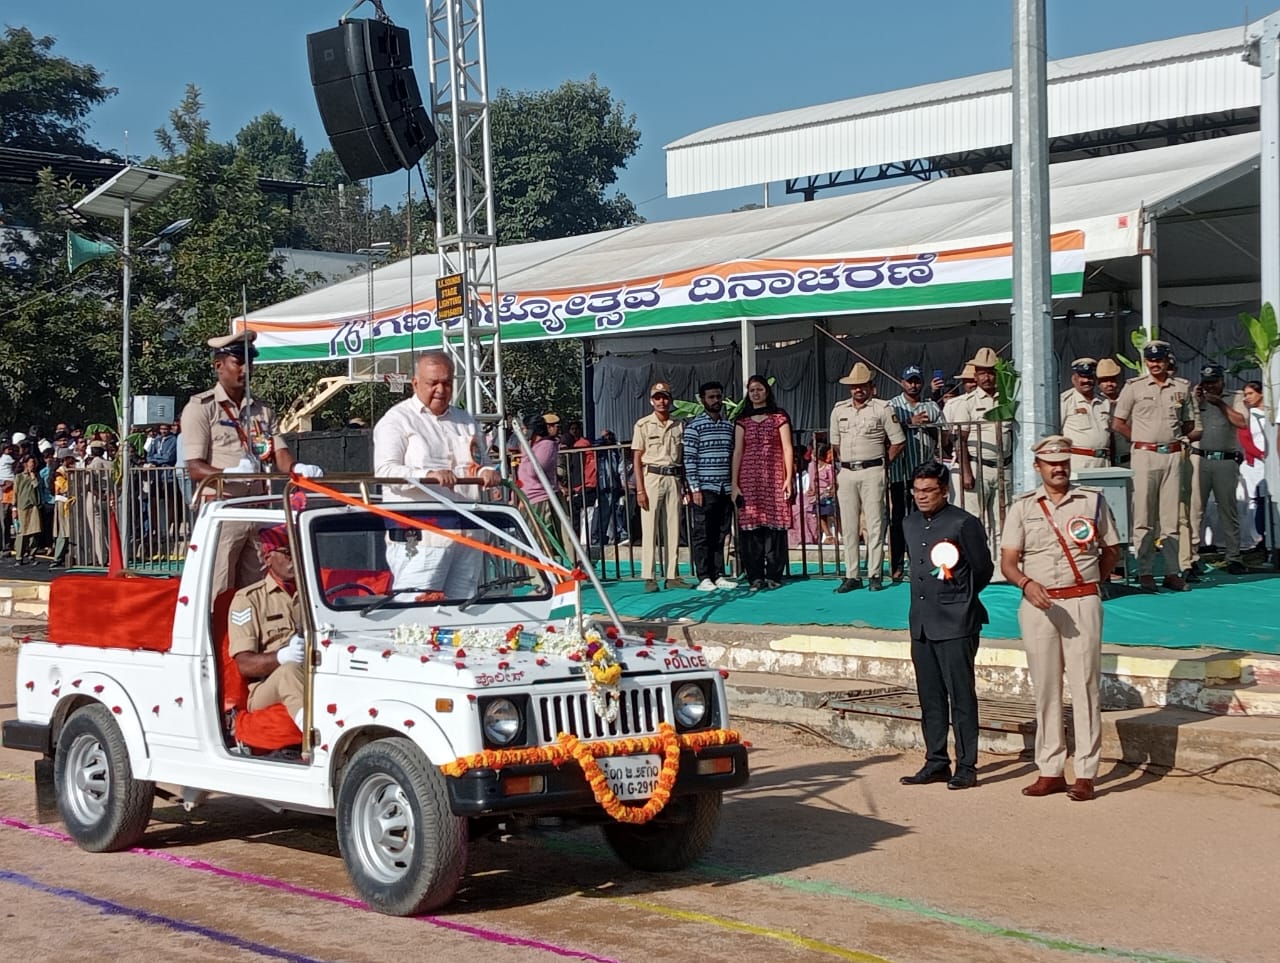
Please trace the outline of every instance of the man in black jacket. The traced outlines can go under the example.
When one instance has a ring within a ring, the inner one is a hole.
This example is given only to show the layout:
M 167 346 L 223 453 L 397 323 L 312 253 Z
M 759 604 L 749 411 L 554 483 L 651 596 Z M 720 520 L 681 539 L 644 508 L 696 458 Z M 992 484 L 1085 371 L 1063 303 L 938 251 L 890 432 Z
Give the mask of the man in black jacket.
M 949 470 L 938 462 L 927 462 L 914 471 L 911 491 L 919 511 L 904 518 L 904 533 L 911 564 L 911 600 L 909 617 L 912 657 L 922 711 L 922 729 L 927 753 L 925 765 L 915 774 L 899 780 L 907 786 L 946 781 L 950 790 L 968 789 L 976 785 L 978 719 L 974 666 L 981 626 L 989 620 L 978 594 L 990 583 L 994 567 L 985 530 L 977 517 L 949 503 Z M 947 746 L 948 721 L 953 729 L 956 746 L 956 764 L 953 776 Z

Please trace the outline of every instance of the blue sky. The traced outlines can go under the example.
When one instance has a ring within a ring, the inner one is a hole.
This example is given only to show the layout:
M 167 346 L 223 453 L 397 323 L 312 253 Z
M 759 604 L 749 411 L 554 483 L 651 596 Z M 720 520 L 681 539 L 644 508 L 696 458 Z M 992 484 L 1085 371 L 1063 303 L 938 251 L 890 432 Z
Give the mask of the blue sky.
M 752 0 L 486 0 L 490 86 L 539 90 L 594 74 L 637 118 L 643 144 L 618 183 L 650 221 L 695 216 L 760 201 L 760 190 L 739 190 L 688 198 L 666 199 L 664 145 L 690 132 L 728 120 L 1009 67 L 1011 35 L 1009 0 L 901 0 L 894 4 L 864 0 L 814 0 L 792 4 Z M 58 38 L 55 53 L 97 66 L 120 92 L 92 115 L 91 138 L 104 147 L 127 152 L 144 156 L 155 152 L 154 133 L 192 81 L 201 88 L 214 136 L 228 140 L 250 119 L 271 109 L 297 130 L 311 153 L 327 146 L 309 83 L 304 35 L 334 24 L 352 0 L 117 0 L 44 0 L 40 3 L 6 0 L 0 20 Z M 1054 58 L 1207 30 L 1244 25 L 1245 6 L 1228 0 L 1048 0 L 1048 48 Z M 384 0 L 391 18 L 412 30 L 418 76 L 425 95 L 428 79 L 422 0 Z M 401 174 L 376 181 L 375 198 L 392 204 L 405 182 Z M 1271 11 L 1260 7 L 1248 11 L 1252 20 Z

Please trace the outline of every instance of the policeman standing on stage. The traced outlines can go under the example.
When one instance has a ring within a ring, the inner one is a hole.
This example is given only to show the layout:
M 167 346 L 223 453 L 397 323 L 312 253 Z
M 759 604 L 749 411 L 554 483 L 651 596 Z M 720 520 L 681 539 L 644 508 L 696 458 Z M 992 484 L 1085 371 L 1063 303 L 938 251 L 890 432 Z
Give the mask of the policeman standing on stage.
M 274 412 L 260 401 L 251 398 L 247 390 L 247 373 L 256 354 L 256 331 L 208 339 L 217 382 L 211 390 L 192 396 L 181 414 L 182 453 L 191 481 L 198 482 L 215 476 L 275 471 L 287 473 L 294 467 L 294 459 L 283 436 L 279 433 Z M 251 523 L 228 523 L 221 526 L 215 553 L 213 584 L 214 597 L 226 588 L 245 586 L 262 578 L 263 568 L 252 541 L 256 526 Z M 222 492 L 227 498 L 255 493 L 252 483 L 226 481 Z
M 1249 572 L 1242 562 L 1240 543 L 1240 526 L 1235 495 L 1239 481 L 1241 460 L 1238 431 L 1248 425 L 1242 392 L 1224 400 L 1224 372 L 1222 366 L 1210 363 L 1200 369 L 1200 381 L 1194 391 L 1201 429 L 1200 437 L 1191 450 L 1192 457 L 1198 460 L 1200 468 L 1200 515 L 1202 519 L 1210 494 L 1214 496 L 1221 531 L 1214 531 L 1214 543 L 1222 547 L 1228 572 L 1239 575 Z
M 1001 497 L 1006 503 L 1011 490 L 1012 426 L 1010 421 L 990 421 L 985 417 L 999 404 L 996 369 L 1000 359 L 995 350 L 989 347 L 982 347 L 971 361 L 975 376 L 975 388 L 956 403 L 953 411 L 945 414 L 949 422 L 956 422 L 962 439 L 957 451 L 965 510 L 978 517 L 989 530 L 994 531 L 1000 516 Z
M 1107 424 L 1110 430 L 1115 404 L 1118 399 L 1122 384 L 1122 368 L 1111 356 L 1099 360 L 1096 367 L 1096 390 L 1103 400 Z M 1128 467 L 1130 463 L 1130 441 L 1111 430 L 1110 437 L 1112 448 L 1111 464 L 1120 467 Z
M 1035 467 L 1043 482 L 1042 487 L 1018 497 L 1009 508 L 1001 538 L 1001 569 L 1007 580 L 1023 592 L 1018 617 L 1036 702 L 1035 760 L 1040 776 L 1021 793 L 1037 797 L 1065 791 L 1073 801 L 1092 800 L 1101 753 L 1100 676 L 1102 617 L 1100 583 L 1113 569 L 1119 557 L 1119 542 L 1110 508 L 1100 492 L 1069 483 L 1076 440 L 1055 434 L 1034 445 Z M 1066 756 L 1062 693 L 1064 670 L 1071 691 L 1075 740 L 1075 781 L 1069 790 L 1063 773 Z
M 1110 404 L 1096 391 L 1097 363 L 1093 358 L 1079 358 L 1072 362 L 1072 387 L 1061 394 L 1061 434 L 1072 439 L 1071 470 L 1077 472 L 1083 468 L 1106 467 L 1110 465 L 1111 443 Z
M 858 361 L 841 383 L 850 387 L 850 399 L 836 404 L 830 415 L 829 437 L 836 469 L 837 497 L 842 524 L 845 576 L 834 591 L 843 594 L 862 586 L 858 577 L 860 518 L 865 518 L 868 587 L 871 592 L 883 589 L 883 566 L 887 509 L 886 466 L 900 455 L 905 443 L 905 434 L 890 403 L 873 397 L 873 374 L 866 364 Z
M 633 428 L 632 449 L 637 501 L 641 510 L 642 536 L 642 573 L 646 593 L 659 591 L 655 570 L 658 534 L 662 533 L 666 557 L 664 586 L 669 589 L 692 587 L 679 574 L 679 533 L 681 504 L 684 492 L 683 441 L 683 423 L 671 418 L 673 399 L 670 384 L 659 382 L 652 385 L 650 393 L 652 413 L 639 419 Z
M 1154 554 L 1158 539 L 1165 562 L 1164 587 L 1183 592 L 1189 587 L 1180 573 L 1178 543 L 1180 464 L 1185 437 L 1194 429 L 1189 382 L 1169 374 L 1170 345 L 1162 340 L 1152 340 L 1142 350 L 1148 374 L 1129 381 L 1121 391 L 1113 413 L 1113 430 L 1131 442 L 1133 479 L 1133 541 L 1137 548 L 1140 586 L 1146 591 L 1157 591 L 1153 573 Z

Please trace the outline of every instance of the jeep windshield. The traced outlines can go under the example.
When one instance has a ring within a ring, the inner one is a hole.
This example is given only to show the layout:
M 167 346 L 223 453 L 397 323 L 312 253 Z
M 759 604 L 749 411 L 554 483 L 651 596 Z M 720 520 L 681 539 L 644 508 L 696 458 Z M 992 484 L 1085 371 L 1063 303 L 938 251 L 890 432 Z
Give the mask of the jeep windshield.
M 552 587 L 544 574 L 529 564 L 485 551 L 480 545 L 495 546 L 520 557 L 527 554 L 521 547 L 531 536 L 511 509 L 469 505 L 466 510 L 486 524 L 480 526 L 457 510 L 395 502 L 395 513 L 426 525 L 420 528 L 357 509 L 317 517 L 309 529 L 321 603 L 331 610 L 371 612 L 381 609 L 400 609 L 427 606 L 453 606 L 462 611 L 478 603 L 549 599 Z

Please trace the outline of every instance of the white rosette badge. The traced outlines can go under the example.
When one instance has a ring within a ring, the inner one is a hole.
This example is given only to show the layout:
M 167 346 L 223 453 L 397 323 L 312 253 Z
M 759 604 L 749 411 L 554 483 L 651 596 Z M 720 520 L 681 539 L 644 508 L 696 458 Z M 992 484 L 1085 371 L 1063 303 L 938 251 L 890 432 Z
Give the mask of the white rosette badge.
M 930 560 L 935 567 L 933 571 L 937 578 L 941 580 L 952 580 L 953 572 L 960 559 L 959 548 L 955 542 L 948 540 L 941 540 L 934 545 L 930 554 Z

